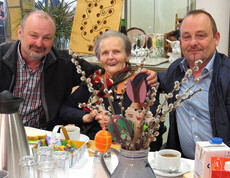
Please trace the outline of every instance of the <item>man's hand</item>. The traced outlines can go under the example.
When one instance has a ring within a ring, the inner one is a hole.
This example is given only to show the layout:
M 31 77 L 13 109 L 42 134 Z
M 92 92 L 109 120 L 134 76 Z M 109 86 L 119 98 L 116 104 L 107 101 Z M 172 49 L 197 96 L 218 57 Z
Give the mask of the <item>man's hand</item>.
M 151 87 L 156 87 L 157 85 L 157 73 L 154 71 L 144 68 L 141 68 L 143 69 L 139 72 L 144 73 L 146 73 L 148 76 L 146 79 L 149 85 L 153 86 Z

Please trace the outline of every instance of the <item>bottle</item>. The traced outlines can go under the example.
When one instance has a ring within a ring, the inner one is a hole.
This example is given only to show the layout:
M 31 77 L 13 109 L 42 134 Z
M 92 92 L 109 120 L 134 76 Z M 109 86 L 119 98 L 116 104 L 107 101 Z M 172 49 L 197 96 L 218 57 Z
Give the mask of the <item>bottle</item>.
M 121 19 L 121 23 L 120 32 L 125 34 L 126 35 L 127 35 L 126 26 L 125 19 Z

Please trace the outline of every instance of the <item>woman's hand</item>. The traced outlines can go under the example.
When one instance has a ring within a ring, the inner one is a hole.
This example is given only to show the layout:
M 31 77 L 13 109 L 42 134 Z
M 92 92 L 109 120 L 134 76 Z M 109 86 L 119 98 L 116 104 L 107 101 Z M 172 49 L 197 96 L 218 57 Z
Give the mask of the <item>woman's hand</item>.
M 95 121 L 96 119 L 98 123 L 99 123 L 101 127 L 107 130 L 108 128 L 109 119 L 108 118 L 104 116 L 103 112 L 100 113 L 96 115 L 98 116 L 95 117 Z
M 89 123 L 93 122 L 93 121 L 97 115 L 98 114 L 96 110 L 91 111 L 89 114 L 85 114 L 82 119 L 84 123 Z

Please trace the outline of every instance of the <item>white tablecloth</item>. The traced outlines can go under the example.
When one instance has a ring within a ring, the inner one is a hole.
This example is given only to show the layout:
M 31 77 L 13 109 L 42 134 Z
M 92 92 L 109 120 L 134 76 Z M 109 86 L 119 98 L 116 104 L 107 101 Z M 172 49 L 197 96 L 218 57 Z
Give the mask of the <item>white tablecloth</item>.
M 79 177 L 86 178 L 102 178 L 107 177 L 100 163 L 100 162 L 99 158 L 90 157 L 89 158 L 88 153 L 86 153 L 83 159 L 78 162 L 73 168 L 70 168 L 70 175 L 78 175 Z M 115 169 L 118 163 L 118 160 L 116 156 L 112 154 L 111 158 L 106 158 L 105 161 L 111 173 L 114 169 Z M 194 160 L 184 159 L 182 160 L 186 161 L 191 166 L 191 170 L 193 170 L 194 166 Z M 149 154 L 149 162 L 153 161 L 153 154 L 151 151 Z M 157 177 L 158 178 L 163 178 L 163 176 L 156 175 Z M 176 178 L 181 178 L 184 176 L 179 176 Z M 71 178 L 73 176 L 69 177 Z
M 84 178 L 107 178 L 106 174 L 103 169 L 99 159 L 100 158 L 90 157 L 89 158 L 88 149 L 85 153 L 84 157 L 76 163 L 73 167 L 69 169 L 69 178 L 75 178 L 73 177 Z M 112 174 L 113 171 L 116 167 L 118 163 L 118 159 L 117 159 L 116 155 L 111 155 L 111 157 L 109 158 L 105 158 L 105 163 Z M 183 159 L 183 163 L 186 163 L 187 167 L 189 165 L 190 170 L 193 170 L 194 168 L 194 160 L 192 160 L 181 158 Z M 154 161 L 154 152 L 149 152 L 148 160 L 151 166 L 151 162 Z M 32 156 L 32 147 L 35 145 L 30 143 L 29 145 L 31 153 Z M 157 175 L 156 174 L 157 178 L 163 178 L 162 176 Z M 50 136 L 51 132 L 46 131 L 49 136 Z M 184 176 L 180 176 L 176 178 L 181 178 Z
M 91 157 L 89 157 L 89 155 L 87 151 L 86 150 L 84 157 L 75 164 L 74 167 L 70 168 L 69 171 L 69 178 L 75 178 L 73 177 L 84 178 L 107 178 L 106 174 L 101 166 L 99 158 Z M 116 156 L 112 154 L 110 158 L 105 158 L 105 161 L 107 166 L 111 173 L 115 169 L 118 163 L 118 160 Z M 194 166 L 194 160 L 184 159 L 191 167 L 191 170 L 193 170 Z M 153 152 L 150 152 L 148 158 L 151 165 L 151 160 L 152 162 L 154 158 L 153 156 Z M 158 177 L 156 178 L 164 178 L 164 176 L 155 175 Z M 184 176 L 179 176 L 175 178 L 181 178 Z

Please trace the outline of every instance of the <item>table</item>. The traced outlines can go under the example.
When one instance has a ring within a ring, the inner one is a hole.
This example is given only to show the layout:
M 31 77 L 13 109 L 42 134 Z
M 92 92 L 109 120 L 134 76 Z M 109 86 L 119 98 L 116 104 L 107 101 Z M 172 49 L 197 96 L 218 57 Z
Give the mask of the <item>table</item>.
M 91 151 L 88 152 L 86 151 L 83 158 L 76 163 L 73 167 L 69 169 L 69 178 L 76 177 L 76 176 L 80 178 L 107 178 L 107 176 L 103 169 L 99 159 L 98 157 L 92 157 L 92 154 L 90 154 Z M 113 172 L 116 167 L 118 163 L 118 159 L 117 158 L 113 153 L 110 158 L 105 158 L 105 162 L 110 172 Z M 151 163 L 154 159 L 154 152 L 149 152 L 148 160 L 151 166 Z M 186 161 L 193 169 L 194 167 L 194 160 L 192 160 L 186 159 Z M 94 142 L 92 141 L 90 141 L 91 147 L 90 145 L 90 149 L 92 148 L 94 151 Z M 164 178 L 166 177 L 156 175 L 157 178 Z M 178 176 L 180 177 L 173 177 L 176 178 L 183 178 L 183 176 Z M 32 146 L 34 145 L 30 145 L 30 149 Z M 116 148 L 116 146 L 112 146 L 115 148 Z
M 92 151 L 95 151 L 96 149 L 95 145 L 93 140 L 90 140 L 87 144 L 87 150 L 84 154 L 83 158 L 78 161 L 73 167 L 69 169 L 69 178 L 76 177 L 76 176 L 80 178 L 107 178 L 107 176 L 103 169 L 99 159 L 98 157 L 93 157 Z M 118 158 L 113 153 L 110 158 L 105 158 L 105 162 L 110 172 L 113 172 L 116 167 L 118 163 Z M 194 168 L 194 160 L 184 159 L 189 166 L 190 166 L 192 171 Z M 148 159 L 148 160 L 151 166 L 152 161 L 154 161 L 154 152 L 149 152 Z M 117 144 L 112 144 L 112 147 L 118 150 L 119 150 L 119 145 Z M 29 143 L 30 150 L 32 156 L 32 148 L 34 145 L 34 143 Z M 47 131 L 45 131 L 49 137 L 51 134 L 51 132 Z M 158 178 L 166 178 L 161 176 L 156 175 L 157 177 Z M 176 178 L 183 178 L 183 176 L 178 176 L 180 177 L 173 177 Z M 188 178 L 192 178 L 194 176 L 192 176 Z
M 100 163 L 100 162 L 99 158 L 91 157 L 90 158 L 88 154 L 86 151 L 84 158 L 83 158 L 72 168 L 70 168 L 70 173 L 69 171 L 70 177 L 71 178 L 72 176 L 70 175 L 77 175 L 77 177 L 82 178 L 80 177 L 87 178 L 107 178 L 107 176 L 104 171 Z M 118 163 L 118 159 L 117 158 L 115 155 L 111 155 L 111 157 L 109 158 L 105 158 L 105 162 L 107 166 L 111 173 L 115 169 Z M 153 161 L 153 152 L 150 152 L 148 158 L 149 162 Z M 192 167 L 194 163 L 194 160 L 187 160 Z M 156 175 L 157 177 L 158 178 L 164 178 L 164 177 Z M 173 177 L 176 178 L 183 178 L 183 176 L 178 176 L 180 177 Z
M 145 62 L 143 67 L 148 69 L 153 70 L 157 72 L 163 72 L 167 71 L 168 68 L 170 64 L 168 60 L 168 58 L 147 58 Z M 101 66 L 101 64 L 97 58 L 93 55 L 89 55 L 91 56 L 86 56 L 82 57 L 82 58 L 91 63 L 94 64 Z M 137 69 L 136 64 L 141 62 L 141 57 L 137 57 L 131 56 L 130 61 L 129 61 L 131 64 L 133 70 L 135 70 Z

